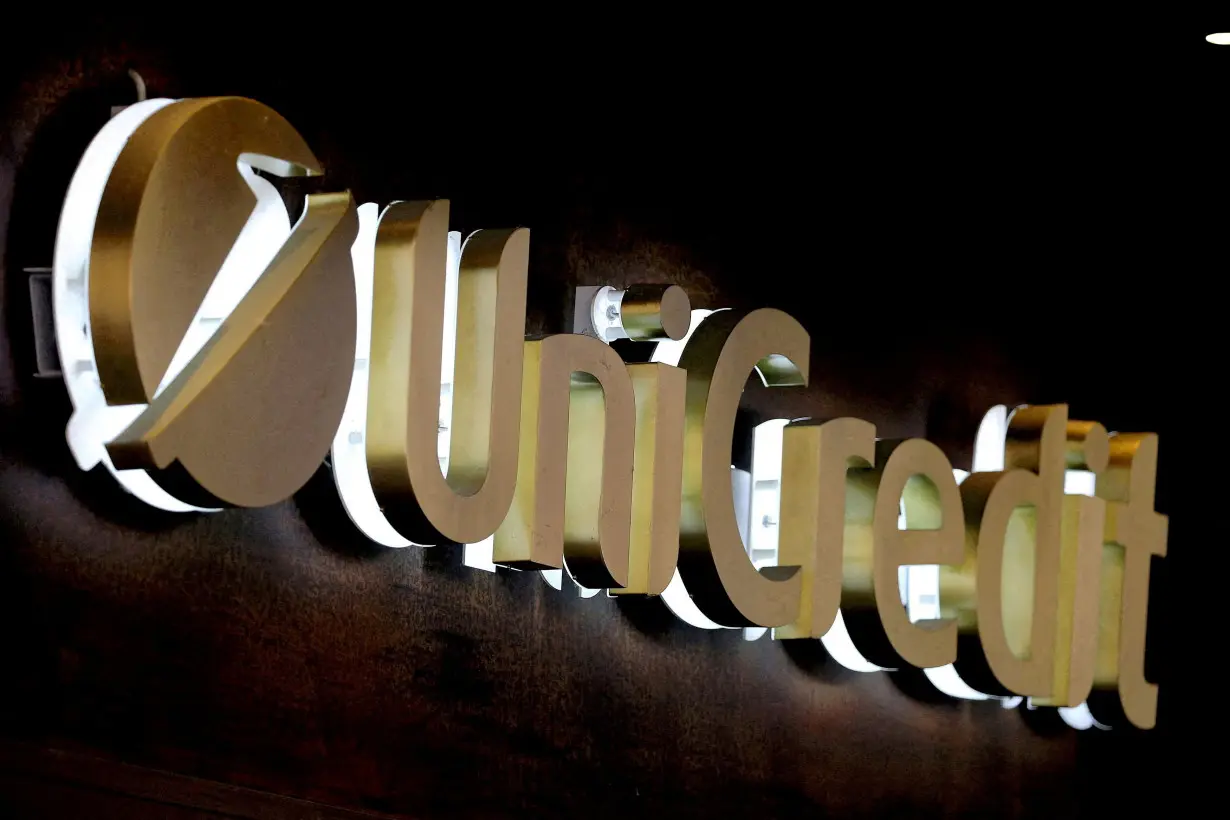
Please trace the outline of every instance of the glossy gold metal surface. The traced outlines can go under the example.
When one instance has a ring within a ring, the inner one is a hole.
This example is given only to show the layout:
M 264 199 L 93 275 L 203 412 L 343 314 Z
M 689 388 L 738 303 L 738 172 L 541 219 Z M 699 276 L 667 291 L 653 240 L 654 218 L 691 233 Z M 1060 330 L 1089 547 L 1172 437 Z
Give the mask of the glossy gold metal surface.
M 734 422 L 741 395 L 750 372 L 755 368 L 766 386 L 806 385 L 809 365 L 809 339 L 804 329 L 789 315 L 771 308 L 747 312 L 723 311 L 710 315 L 699 325 L 685 347 L 679 365 L 688 372 L 681 516 L 679 572 L 695 603 L 708 618 L 726 626 L 782 626 L 798 619 L 802 584 L 798 566 L 773 566 L 758 571 L 751 563 L 742 543 L 735 516 L 730 472 Z
M 976 626 L 984 657 L 974 660 L 958 657 L 957 670 L 982 691 L 994 691 L 997 684 L 1008 692 L 1047 699 L 1053 695 L 1061 551 L 1064 478 L 1067 446 L 1067 408 L 1063 405 L 1019 407 L 1010 417 L 1005 451 L 1005 472 L 973 473 L 960 487 L 966 525 L 967 561 L 974 565 L 976 610 L 972 618 L 963 619 L 967 627 Z M 978 672 L 983 665 L 994 679 L 981 679 Z
M 1150 729 L 1156 724 L 1158 686 L 1146 679 L 1144 672 L 1150 569 L 1153 556 L 1165 557 L 1167 550 L 1168 518 L 1153 510 L 1159 441 L 1155 434 L 1129 433 L 1109 437 L 1109 465 L 1098 477 L 1096 495 L 1106 501 L 1105 547 L 1102 577 L 1103 590 L 1099 632 L 1097 688 L 1117 688 L 1124 715 L 1137 728 Z
M 1108 463 L 1109 453 L 1109 438 L 1105 427 L 1099 422 L 1089 421 L 1069 420 L 1067 427 L 1067 442 L 1065 452 L 1065 462 L 1068 470 L 1085 470 L 1099 474 Z
M 178 101 L 156 112 L 137 129 L 123 149 L 109 177 L 98 212 L 89 261 L 89 300 L 91 329 L 100 379 L 108 404 L 144 404 L 152 398 L 205 295 L 255 205 L 255 196 L 236 168 L 241 155 L 251 165 L 281 176 L 319 174 L 322 169 L 305 142 L 289 123 L 271 109 L 250 99 L 223 97 Z
M 903 441 L 880 441 L 877 445 L 877 467 L 852 473 L 851 480 L 866 484 L 875 497 L 871 521 L 873 552 L 870 583 L 875 615 L 864 620 L 873 631 L 869 645 L 861 644 L 853 629 L 851 633 L 865 658 L 879 665 L 893 668 L 905 663 L 925 669 L 947 665 L 956 660 L 958 628 L 954 619 L 944 619 L 912 623 L 901 600 L 898 569 L 903 566 L 927 564 L 960 565 L 964 558 L 964 526 L 961 501 L 950 463 L 937 446 L 920 438 Z M 904 505 L 906 529 L 899 528 L 899 519 Z M 851 610 L 858 606 L 857 596 L 850 596 Z M 846 619 L 854 624 L 857 614 L 852 610 Z M 848 599 L 843 596 L 843 611 Z
M 800 566 L 801 591 L 799 613 L 795 620 L 774 630 L 776 639 L 819 638 L 828 632 L 835 620 L 841 600 L 843 573 L 848 548 L 852 554 L 855 546 L 854 540 L 847 544 L 846 536 L 851 510 L 847 493 L 847 475 L 850 470 L 871 467 L 875 462 L 875 427 L 868 422 L 852 418 L 841 418 L 822 423 L 807 420 L 786 425 L 783 432 L 783 452 L 779 520 L 779 564 Z M 858 559 L 850 554 L 851 563 Z
M 1100 423 L 1066 419 L 1065 405 L 1018 408 L 1011 418 L 1005 453 L 1006 472 L 973 474 L 960 486 L 967 524 L 966 559 L 962 567 L 941 572 L 941 588 L 946 612 L 955 614 L 963 631 L 977 631 L 985 657 L 974 662 L 959 657 L 957 667 L 983 690 L 1031 695 L 1039 705 L 1078 706 L 1086 697 L 1094 678 L 1099 612 L 1097 601 L 1102 558 L 1102 501 L 1063 493 L 1064 469 L 1102 471 L 1107 462 L 1107 433 Z M 980 678 L 980 665 L 985 662 L 996 680 Z M 1050 668 L 1045 684 L 1040 670 Z
M 529 234 L 525 229 L 481 231 L 470 236 L 462 250 L 458 290 L 458 313 L 451 444 L 447 478 L 441 472 L 437 454 L 449 203 L 442 201 L 393 203 L 381 215 L 376 242 L 366 446 L 369 476 L 385 517 L 405 537 L 419 543 L 477 543 L 496 531 L 512 503 L 517 471 Z
M 620 323 L 630 339 L 640 341 L 668 338 L 674 340 L 684 339 L 690 325 L 691 305 L 686 292 L 678 285 L 632 285 L 625 292 L 620 307 Z
M 588 336 L 565 334 L 525 343 L 520 462 L 514 498 L 507 517 L 495 532 L 493 562 L 520 568 L 559 568 L 565 559 L 570 573 L 581 585 L 592 588 L 623 587 L 628 583 L 636 413 L 636 401 L 631 380 L 618 354 L 603 342 Z
M 617 594 L 661 594 L 672 580 L 678 558 L 686 383 L 686 371 L 664 364 L 629 364 L 627 368 L 634 389 L 636 408 L 635 455 L 634 459 L 628 581 L 624 588 L 609 590 Z
M 1098 591 L 1106 503 L 1100 499 L 1066 495 L 1063 499 L 1055 642 L 1053 688 L 1050 698 L 1037 698 L 1038 705 L 1077 706 L 1084 702 L 1093 685 L 1098 623 Z M 1069 420 L 1067 424 L 1065 466 L 1069 469 L 1090 471 L 1097 474 L 1106 468 L 1108 456 L 1108 438 L 1105 428 L 1097 422 Z
M 211 98 L 173 103 L 156 112 L 137 129 L 117 159 L 102 196 L 90 254 L 89 297 L 93 342 L 104 394 L 109 404 L 149 404 L 107 448 L 117 468 L 142 468 L 178 499 L 202 506 L 261 506 L 284 499 L 301 487 L 322 462 L 344 406 L 352 362 L 347 354 L 355 333 L 355 292 L 349 250 L 358 229 L 353 203 L 347 192 L 309 196 L 302 218 L 260 277 L 210 339 L 160 393 L 154 394 L 214 278 L 256 204 L 255 195 L 240 173 L 239 162 L 282 176 L 318 173 L 320 167 L 299 135 L 275 111 L 241 98 Z
M 348 251 L 357 234 L 357 215 L 349 193 L 309 195 L 304 215 L 281 250 L 242 301 L 199 352 L 123 433 L 107 446 L 118 469 L 143 468 L 177 497 L 207 505 L 261 506 L 277 502 L 296 492 L 318 468 L 341 419 L 352 365 L 343 343 L 355 333 L 354 286 Z M 175 462 L 179 469 L 164 472 Z
M 1051 697 L 1035 698 L 1035 705 L 1076 707 L 1085 701 L 1094 684 L 1098 631 L 1098 586 L 1100 578 L 1105 510 L 1105 501 L 1081 496 L 1064 496 L 1061 531 L 1061 559 L 1053 684 Z

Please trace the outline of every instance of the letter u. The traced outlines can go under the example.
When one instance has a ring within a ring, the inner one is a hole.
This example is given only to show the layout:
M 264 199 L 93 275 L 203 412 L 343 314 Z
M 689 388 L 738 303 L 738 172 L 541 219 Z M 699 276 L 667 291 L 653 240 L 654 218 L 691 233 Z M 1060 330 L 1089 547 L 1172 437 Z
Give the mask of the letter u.
M 493 534 L 511 507 L 517 475 L 529 235 L 526 229 L 480 231 L 470 236 L 462 249 L 458 290 L 457 340 L 453 395 L 453 430 L 447 476 L 441 472 L 437 457 L 449 202 L 395 202 L 382 213 L 376 235 L 366 448 L 369 477 L 383 514 L 398 532 L 416 543 L 475 543 Z

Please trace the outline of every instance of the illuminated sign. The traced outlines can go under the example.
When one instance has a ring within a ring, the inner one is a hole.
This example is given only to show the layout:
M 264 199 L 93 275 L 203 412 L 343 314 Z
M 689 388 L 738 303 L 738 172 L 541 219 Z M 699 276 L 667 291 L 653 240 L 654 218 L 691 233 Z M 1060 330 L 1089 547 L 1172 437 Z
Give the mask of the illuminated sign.
M 580 333 L 525 339 L 529 231 L 519 228 L 450 236 L 447 201 L 357 205 L 347 191 L 308 193 L 294 219 L 268 177 L 320 177 L 323 169 L 299 134 L 276 112 L 248 99 L 147 100 L 120 112 L 91 143 L 70 186 L 57 235 L 54 286 L 57 342 L 74 411 L 66 436 L 80 468 L 103 464 L 132 494 L 162 509 L 185 511 L 269 505 L 296 493 L 330 453 L 342 503 L 365 536 L 389 546 L 467 543 L 467 564 L 560 571 L 584 588 L 622 595 L 661 595 L 680 618 L 701 628 L 737 627 L 783 640 L 820 640 L 852 669 L 920 666 L 942 690 L 961 696 L 1028 696 L 1032 703 L 1078 709 L 1094 689 L 1117 690 L 1126 718 L 1141 728 L 1155 724 L 1157 688 L 1143 677 L 1150 557 L 1166 553 L 1166 519 L 1153 510 L 1158 439 L 1154 434 L 1109 434 L 1100 423 L 1070 419 L 1065 405 L 1029 406 L 988 418 L 972 475 L 956 475 L 945 453 L 927 440 L 878 440 L 873 424 L 853 418 L 783 420 L 760 427 L 752 474 L 732 478 L 732 437 L 741 394 L 751 372 L 774 389 L 807 384 L 811 343 L 802 325 L 781 310 L 693 311 L 680 288 L 631 288 L 608 306 L 623 336 L 658 346 L 649 362 L 627 363 L 604 340 Z M 748 504 L 774 525 L 772 542 L 758 546 Z M 1072 489 L 1082 475 L 1094 482 L 1085 493 Z

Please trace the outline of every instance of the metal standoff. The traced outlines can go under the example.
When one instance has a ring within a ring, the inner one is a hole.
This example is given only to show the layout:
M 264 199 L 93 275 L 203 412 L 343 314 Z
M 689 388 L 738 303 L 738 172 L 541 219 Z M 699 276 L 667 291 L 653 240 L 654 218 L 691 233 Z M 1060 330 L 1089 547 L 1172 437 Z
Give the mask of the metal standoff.
M 649 341 L 667 339 L 680 340 L 688 333 L 691 311 L 690 299 L 682 288 L 675 285 L 650 284 L 646 285 L 634 285 L 622 290 L 610 286 L 578 289 L 578 301 L 584 305 L 583 297 L 592 293 L 587 317 L 591 333 L 607 342 L 622 338 L 637 341 Z

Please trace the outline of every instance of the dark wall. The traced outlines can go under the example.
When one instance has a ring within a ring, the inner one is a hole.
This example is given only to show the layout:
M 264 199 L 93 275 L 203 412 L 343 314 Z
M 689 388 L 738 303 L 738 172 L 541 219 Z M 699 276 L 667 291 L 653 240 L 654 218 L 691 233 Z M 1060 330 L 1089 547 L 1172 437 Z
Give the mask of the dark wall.
M 13 816 L 306 817 L 375 812 L 399 816 L 812 814 L 1073 816 L 1118 807 L 1179 806 L 1209 786 L 1195 748 L 1217 736 L 1213 602 L 1226 564 L 1211 539 L 1207 425 L 1220 377 L 1216 284 L 1226 201 L 1203 181 L 1226 121 L 1207 100 L 1225 86 L 1230 57 L 1203 49 L 1204 20 L 1118 22 L 1101 28 L 1065 21 L 920 20 L 903 27 L 871 19 L 626 22 L 594 9 L 589 19 L 509 23 L 502 12 L 479 32 L 474 11 L 336 25 L 289 14 L 177 25 L 158 16 L 36 20 L 0 35 L 0 647 L 0 805 Z M 754 414 L 865 417 L 885 436 L 928 435 L 966 459 L 980 413 L 995 403 L 1069 401 L 1074 415 L 1163 434 L 1158 509 L 1171 515 L 1170 557 L 1158 566 L 1151 615 L 1149 673 L 1162 684 L 1158 731 L 1072 732 L 1049 715 L 928 697 L 915 675 L 859 675 L 842 670 L 818 648 L 687 629 L 654 605 L 578 599 L 549 589 L 536 574 L 467 570 L 455 549 L 387 550 L 365 543 L 340 517 L 325 468 L 295 499 L 266 509 L 166 519 L 132 506 L 100 476 L 77 473 L 62 438 L 69 405 L 58 382 L 35 379 L 25 267 L 50 264 L 55 219 L 74 161 L 113 105 L 133 101 L 126 68 L 139 69 L 154 96 L 245 95 L 273 105 L 304 134 L 333 177 L 363 200 L 450 197 L 456 228 L 531 226 L 530 332 L 561 330 L 575 285 L 672 281 L 687 286 L 696 306 L 777 306 L 792 312 L 812 333 L 812 387 L 747 396 Z

